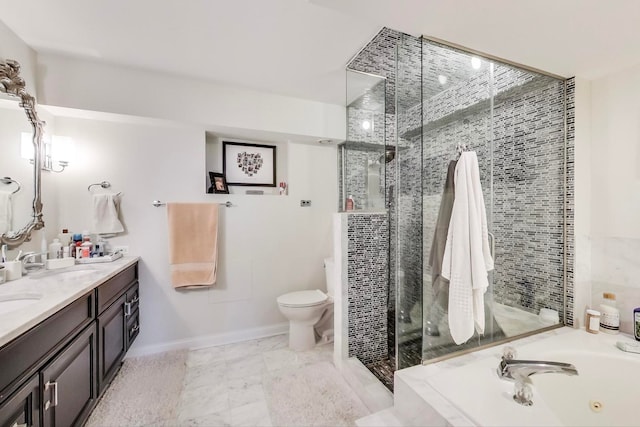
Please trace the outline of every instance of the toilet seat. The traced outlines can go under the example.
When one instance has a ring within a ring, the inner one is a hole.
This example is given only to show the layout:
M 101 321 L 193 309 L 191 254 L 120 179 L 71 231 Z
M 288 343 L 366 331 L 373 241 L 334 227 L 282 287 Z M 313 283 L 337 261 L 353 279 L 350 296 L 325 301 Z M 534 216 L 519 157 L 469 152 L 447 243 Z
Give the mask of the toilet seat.
M 319 290 L 308 290 L 304 291 L 298 291 L 285 294 L 277 298 L 278 304 L 285 307 L 310 307 L 322 304 L 326 302 L 328 298 L 326 294 Z

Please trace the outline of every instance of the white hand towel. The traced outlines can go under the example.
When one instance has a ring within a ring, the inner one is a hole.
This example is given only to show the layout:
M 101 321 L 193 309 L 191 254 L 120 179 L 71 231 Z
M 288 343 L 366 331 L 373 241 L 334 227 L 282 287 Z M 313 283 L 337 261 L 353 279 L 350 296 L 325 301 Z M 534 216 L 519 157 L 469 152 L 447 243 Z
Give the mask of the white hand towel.
M 12 191 L 0 191 L 0 234 L 3 234 L 11 230 L 12 226 L 12 214 L 13 210 L 12 203 Z
M 120 233 L 124 231 L 124 227 L 119 219 L 119 201 L 120 194 L 102 193 L 98 193 L 93 195 L 92 219 L 93 223 L 91 231 L 98 234 L 109 234 Z
M 480 334 L 484 333 L 484 294 L 488 286 L 488 272 L 494 268 L 493 260 L 489 248 L 486 212 L 481 186 L 477 156 L 475 152 L 463 152 L 457 164 L 455 175 L 455 196 L 443 259 L 442 276 L 450 280 L 448 317 L 451 336 L 456 344 L 462 344 L 472 337 L 475 328 Z

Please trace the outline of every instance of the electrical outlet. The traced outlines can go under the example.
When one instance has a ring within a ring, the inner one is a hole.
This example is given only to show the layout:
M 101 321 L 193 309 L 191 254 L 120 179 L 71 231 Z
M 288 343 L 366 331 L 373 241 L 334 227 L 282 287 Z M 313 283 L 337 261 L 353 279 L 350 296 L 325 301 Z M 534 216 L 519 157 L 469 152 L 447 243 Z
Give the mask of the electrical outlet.
M 129 252 L 129 246 L 125 245 L 116 245 L 114 246 L 113 247 L 113 251 L 114 253 L 119 252 L 121 252 L 123 256 L 127 256 Z
M 301 200 L 300 202 L 300 206 L 303 207 L 307 207 L 311 206 L 311 200 Z

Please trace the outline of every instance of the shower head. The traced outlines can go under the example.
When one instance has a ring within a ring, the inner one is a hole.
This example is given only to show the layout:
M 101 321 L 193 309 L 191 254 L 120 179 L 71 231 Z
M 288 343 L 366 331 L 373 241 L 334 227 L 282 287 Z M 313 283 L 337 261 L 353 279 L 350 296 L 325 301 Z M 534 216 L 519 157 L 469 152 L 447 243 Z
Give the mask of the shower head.
M 381 164 L 384 158 L 384 162 L 387 163 L 391 162 L 395 157 L 395 149 L 387 149 L 383 155 L 381 155 L 379 159 L 379 160 Z

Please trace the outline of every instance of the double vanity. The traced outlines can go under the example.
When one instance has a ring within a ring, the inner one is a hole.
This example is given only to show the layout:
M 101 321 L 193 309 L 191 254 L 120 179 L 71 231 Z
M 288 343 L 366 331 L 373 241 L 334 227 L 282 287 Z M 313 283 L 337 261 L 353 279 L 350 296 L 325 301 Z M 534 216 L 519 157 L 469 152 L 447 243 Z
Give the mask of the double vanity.
M 112 263 L 80 265 L 63 269 L 37 272 L 16 280 L 0 285 L 0 426 L 61 426 L 82 425 L 116 374 L 127 351 L 138 335 L 140 327 L 139 318 L 138 257 L 126 257 Z

